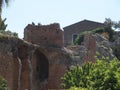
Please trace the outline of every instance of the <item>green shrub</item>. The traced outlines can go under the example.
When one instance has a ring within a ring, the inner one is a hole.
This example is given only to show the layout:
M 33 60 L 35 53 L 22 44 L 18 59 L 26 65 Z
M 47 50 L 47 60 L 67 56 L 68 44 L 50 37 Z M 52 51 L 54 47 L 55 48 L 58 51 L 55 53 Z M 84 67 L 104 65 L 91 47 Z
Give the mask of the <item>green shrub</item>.
M 98 28 L 90 31 L 86 31 L 79 34 L 75 41 L 74 43 L 73 41 L 74 45 L 80 45 L 81 43 L 82 41 L 83 43 L 84 35 L 89 34 L 93 34 L 97 33 L 102 34 L 103 32 L 107 32 L 109 35 L 109 39 L 110 41 L 114 41 L 113 34 L 114 34 L 114 30 L 112 30 L 112 29 L 108 27 L 103 27 L 105 28 Z
M 84 35 L 89 34 L 91 33 L 87 31 L 80 33 L 76 39 L 73 43 L 75 44 L 73 45 L 79 45 L 83 42 L 84 38 Z
M 79 87 L 72 87 L 68 90 L 89 90 L 85 88 L 79 88 L 81 87 L 77 88 Z
M 14 32 L 12 32 L 9 30 L 6 31 L 7 25 L 6 23 L 5 25 L 6 18 L 3 20 L 2 21 L 0 25 L 0 33 L 4 34 L 5 35 L 11 36 L 18 37 L 18 33 Z
M 68 89 L 72 87 L 83 88 L 85 88 L 89 90 L 120 90 L 120 61 L 118 61 L 115 57 L 114 59 L 108 62 L 108 58 L 107 60 L 103 59 L 105 60 L 97 60 L 96 63 L 91 63 L 91 62 L 83 64 L 81 67 L 78 65 L 70 68 L 70 70 L 68 70 L 62 78 L 63 83 L 61 84 L 63 88 L 68 88 Z
M 7 84 L 6 80 L 2 77 L 0 75 L 0 90 L 8 90 L 7 85 Z

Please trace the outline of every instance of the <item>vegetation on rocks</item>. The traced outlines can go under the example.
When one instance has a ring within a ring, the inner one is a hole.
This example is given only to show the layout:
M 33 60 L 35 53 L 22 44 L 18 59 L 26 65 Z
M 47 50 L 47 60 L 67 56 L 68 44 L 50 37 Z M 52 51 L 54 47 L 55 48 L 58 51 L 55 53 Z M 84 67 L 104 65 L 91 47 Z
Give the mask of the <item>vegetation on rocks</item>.
M 113 30 L 109 27 L 106 27 L 102 28 L 98 28 L 94 30 L 88 31 L 83 32 L 79 34 L 79 35 L 76 39 L 74 43 L 75 45 L 79 45 L 83 42 L 84 38 L 84 35 L 89 34 L 93 34 L 98 33 L 99 34 L 108 33 L 109 37 L 110 42 L 111 41 L 114 41 L 113 34 L 114 34 L 114 30 Z
M 6 31 L 7 25 L 6 23 L 5 25 L 6 18 L 3 20 L 2 21 L 0 25 L 0 33 L 2 33 L 4 35 L 11 36 L 18 37 L 18 33 L 14 32 L 12 32 L 9 30 Z

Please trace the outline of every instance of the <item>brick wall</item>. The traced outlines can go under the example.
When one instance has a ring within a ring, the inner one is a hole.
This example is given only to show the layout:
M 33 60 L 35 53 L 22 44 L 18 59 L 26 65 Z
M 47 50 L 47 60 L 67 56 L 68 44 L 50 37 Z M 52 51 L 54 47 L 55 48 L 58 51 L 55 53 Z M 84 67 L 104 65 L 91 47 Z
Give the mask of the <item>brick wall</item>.
M 55 23 L 54 24 L 46 25 L 30 25 L 30 24 L 27 26 L 26 27 L 24 30 L 24 40 L 28 41 L 34 44 L 42 45 L 42 46 L 57 47 L 63 47 L 63 32 L 60 28 L 59 24 Z
M 87 20 L 83 20 L 83 21 L 73 24 L 63 28 L 64 30 L 64 45 L 66 46 L 71 44 L 72 42 L 72 36 L 75 34 L 79 35 L 81 32 L 88 31 L 99 28 L 105 27 L 106 26 L 102 23 L 100 23 L 92 21 Z
M 92 35 L 88 34 L 84 36 L 84 43 L 83 41 L 85 48 L 87 49 L 86 53 L 85 51 L 84 62 L 90 62 L 88 61 L 95 62 L 95 57 L 94 59 L 96 52 L 96 40 Z

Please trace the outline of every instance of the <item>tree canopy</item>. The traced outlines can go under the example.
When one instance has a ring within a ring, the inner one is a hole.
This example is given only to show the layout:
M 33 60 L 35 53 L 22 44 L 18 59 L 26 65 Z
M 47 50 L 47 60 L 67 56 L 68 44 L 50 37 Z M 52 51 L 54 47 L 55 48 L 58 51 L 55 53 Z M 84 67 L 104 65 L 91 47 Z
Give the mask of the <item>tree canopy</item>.
M 1 18 L 2 8 L 4 4 L 8 6 L 10 0 L 0 0 L 0 25 L 2 20 Z
M 104 24 L 105 24 L 109 27 L 111 27 L 115 29 L 119 29 L 120 31 L 120 21 L 113 21 L 109 18 L 106 18 Z
M 62 87 L 65 88 L 69 89 L 70 88 L 72 89 L 69 90 L 76 90 L 78 89 L 73 89 L 76 87 L 77 88 L 83 88 L 80 90 L 120 90 L 120 60 L 119 62 L 116 58 L 112 59 L 114 60 L 108 61 L 107 57 L 106 59 L 104 58 L 103 60 L 99 60 L 97 59 L 96 63 L 91 63 L 91 62 L 83 64 L 84 65 L 80 66 L 79 65 L 71 67 L 70 70 L 68 70 L 62 78 L 63 84 L 62 82 Z M 74 87 L 74 88 L 73 88 L 70 87 Z

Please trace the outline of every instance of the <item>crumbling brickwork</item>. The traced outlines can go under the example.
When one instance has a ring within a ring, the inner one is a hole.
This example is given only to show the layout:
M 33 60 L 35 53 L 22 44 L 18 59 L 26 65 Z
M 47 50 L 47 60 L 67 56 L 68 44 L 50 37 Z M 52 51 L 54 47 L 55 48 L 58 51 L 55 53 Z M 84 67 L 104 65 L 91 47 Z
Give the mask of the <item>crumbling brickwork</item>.
M 9 37 L 1 37 L 0 42 L 0 75 L 6 79 L 7 80 L 8 90 L 41 90 L 56 89 L 60 89 L 61 79 L 61 78 L 64 74 L 65 73 L 67 68 L 69 65 L 70 61 L 70 57 L 68 58 L 66 54 L 68 53 L 62 48 L 54 48 L 36 45 L 34 45 L 28 42 L 21 40 L 17 38 Z
M 84 40 L 83 44 L 84 42 L 84 47 L 87 49 L 85 53 L 84 60 L 82 61 L 86 62 L 90 62 L 88 61 L 95 62 L 96 46 L 96 40 L 92 35 L 88 34 L 84 36 Z
M 57 47 L 63 47 L 63 31 L 60 29 L 60 25 L 56 23 L 48 25 L 34 25 L 28 24 L 24 30 L 24 40 L 25 40 L 34 44 L 42 45 L 42 46 Z

